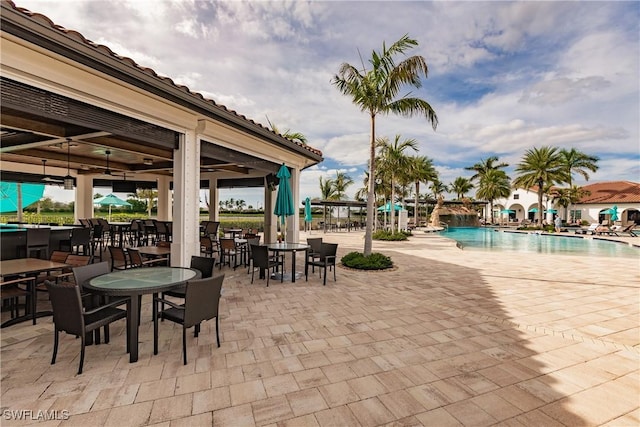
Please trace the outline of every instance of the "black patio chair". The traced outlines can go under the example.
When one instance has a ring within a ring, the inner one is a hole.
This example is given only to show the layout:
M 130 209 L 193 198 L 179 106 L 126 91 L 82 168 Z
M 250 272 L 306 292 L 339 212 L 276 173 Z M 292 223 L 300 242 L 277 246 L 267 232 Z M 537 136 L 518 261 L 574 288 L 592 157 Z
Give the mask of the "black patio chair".
M 186 328 L 195 327 L 195 337 L 198 336 L 201 322 L 215 318 L 217 347 L 220 347 L 219 328 L 219 303 L 224 275 L 190 281 L 186 283 L 185 302 L 182 306 L 171 301 L 161 298 L 154 298 L 153 303 L 154 335 L 154 354 L 158 354 L 158 319 L 165 319 L 182 325 L 183 357 L 183 364 L 187 365 L 187 355 Z M 170 305 L 170 308 L 158 312 L 158 303 Z
M 305 268 L 305 274 L 307 282 L 308 280 L 308 268 L 311 264 L 312 267 L 317 266 L 319 267 L 321 278 L 324 270 L 324 276 L 323 285 L 327 286 L 326 285 L 327 268 L 333 269 L 334 275 L 334 281 L 336 281 L 336 257 L 338 244 L 328 243 L 322 243 L 321 250 L 318 259 L 312 260 L 308 259 Z
M 79 285 L 57 284 L 46 280 L 45 284 L 49 293 L 53 311 L 54 331 L 54 346 L 51 364 L 55 364 L 59 340 L 59 332 L 63 331 L 81 339 L 81 350 L 78 373 L 82 375 L 85 351 L 85 335 L 104 326 L 105 330 L 105 343 L 109 342 L 108 325 L 120 319 L 126 318 L 126 310 L 114 308 L 118 302 L 102 305 L 89 310 L 84 310 Z
M 256 267 L 265 271 L 267 282 L 267 287 L 269 286 L 270 276 L 269 269 L 280 267 L 284 269 L 283 257 L 273 257 L 269 255 L 268 246 L 252 245 L 251 249 L 252 263 L 252 276 L 251 283 L 253 283 L 255 271 Z M 281 282 L 283 282 L 284 275 L 282 270 L 281 277 Z

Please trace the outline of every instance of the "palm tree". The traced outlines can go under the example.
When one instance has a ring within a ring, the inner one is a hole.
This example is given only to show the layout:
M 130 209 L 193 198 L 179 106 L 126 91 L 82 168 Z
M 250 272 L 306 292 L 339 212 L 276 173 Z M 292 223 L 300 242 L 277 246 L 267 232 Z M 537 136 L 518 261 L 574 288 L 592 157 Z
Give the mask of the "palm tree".
M 498 156 L 491 156 L 486 159 L 482 160 L 470 167 L 466 167 L 465 170 L 475 171 L 475 173 L 470 179 L 470 181 L 480 181 L 485 174 L 490 170 L 499 170 L 509 166 L 508 164 L 503 162 L 496 164 L 494 163 L 498 162 Z
M 428 102 L 422 99 L 405 95 L 399 96 L 400 90 L 407 85 L 417 88 L 422 86 L 420 75 L 428 76 L 428 69 L 425 59 L 421 56 L 411 56 L 396 64 L 394 57 L 398 54 L 402 55 L 409 49 L 418 45 L 417 41 L 406 35 L 388 47 L 383 43 L 381 52 L 373 51 L 369 62 L 371 66 L 370 70 L 365 69 L 361 71 L 356 67 L 347 63 L 342 64 L 337 75 L 332 79 L 332 83 L 345 95 L 350 96 L 355 104 L 359 106 L 361 111 L 369 113 L 370 119 L 370 139 L 369 160 L 370 176 L 375 178 L 375 143 L 376 139 L 375 130 L 375 119 L 378 114 L 385 115 L 391 113 L 409 117 L 417 114 L 422 115 L 431 123 L 434 130 L 437 126 L 437 117 L 435 112 Z M 370 255 L 372 248 L 372 233 L 374 217 L 375 197 L 374 180 L 369 180 L 367 200 L 367 216 L 365 232 L 364 256 Z
M 158 198 L 158 191 L 151 189 L 137 189 L 136 192 L 135 197 L 142 200 L 146 200 L 148 217 L 151 217 L 152 209 L 154 200 Z
M 550 186 L 556 183 L 568 183 L 570 174 L 567 170 L 560 153 L 556 147 L 544 146 L 540 148 L 533 148 L 526 151 L 524 156 L 514 171 L 519 174 L 513 182 L 514 186 L 527 189 L 536 186 L 538 187 L 538 212 L 543 212 L 543 196 L 545 185 Z M 538 224 L 542 227 L 542 215 L 538 216 Z
M 409 157 L 405 155 L 405 150 L 410 148 L 417 152 L 417 142 L 413 139 L 405 139 L 403 142 L 400 135 L 396 135 L 393 142 L 390 142 L 388 138 L 377 138 L 376 145 L 379 149 L 379 165 L 388 177 L 391 190 L 390 201 L 390 229 L 394 231 L 395 209 L 395 187 L 402 173 L 410 168 L 410 161 Z
M 494 221 L 493 210 L 493 201 L 496 199 L 510 197 L 511 189 L 509 178 L 504 171 L 496 169 L 488 169 L 483 175 L 478 184 L 476 193 L 476 197 L 480 199 L 488 200 L 490 205 L 490 222 L 492 225 Z
M 337 170 L 335 179 L 333 181 L 334 192 L 337 199 L 342 201 L 346 195 L 346 188 L 353 184 L 353 179 L 345 173 Z
M 474 187 L 470 180 L 470 179 L 462 177 L 457 177 L 449 186 L 450 191 L 456 193 L 458 200 L 461 200 L 467 192 L 468 192 Z
M 409 176 L 415 185 L 415 189 L 416 201 L 414 215 L 414 221 L 416 226 L 420 225 L 419 218 L 419 207 L 420 183 L 425 182 L 432 181 L 437 178 L 438 174 L 435 168 L 434 168 L 432 159 L 425 156 L 415 156 L 411 158 L 411 164 L 409 172 Z
M 304 145 L 307 145 L 307 140 L 304 134 L 297 132 L 293 132 L 289 129 L 285 130 L 284 132 L 280 132 L 277 126 L 270 121 L 267 116 L 267 121 L 273 132 L 282 136 L 290 140 L 298 142 Z
M 335 188 L 333 180 L 329 179 L 323 180 L 323 178 L 319 176 L 319 181 L 321 196 L 321 200 L 336 200 Z M 326 223 L 326 204 L 323 207 L 323 219 L 325 225 Z
M 568 186 L 570 190 L 573 186 L 572 173 L 575 172 L 582 176 L 587 182 L 589 179 L 589 175 L 587 171 L 596 172 L 598 169 L 597 163 L 600 159 L 596 156 L 591 156 L 579 151 L 574 148 L 569 149 L 571 150 L 563 149 L 560 150 L 561 159 L 569 175 Z M 571 204 L 574 202 L 570 202 L 565 208 L 567 212 L 571 210 Z
M 433 179 L 430 188 L 435 199 L 437 200 L 440 195 L 448 191 L 448 187 L 444 184 L 438 179 L 436 178 L 437 179 Z
M 347 187 L 353 184 L 353 179 L 345 173 L 340 171 L 336 171 L 336 177 L 333 181 L 334 191 L 338 200 L 342 200 L 346 198 L 346 191 Z M 340 221 L 340 207 L 338 207 L 338 221 Z

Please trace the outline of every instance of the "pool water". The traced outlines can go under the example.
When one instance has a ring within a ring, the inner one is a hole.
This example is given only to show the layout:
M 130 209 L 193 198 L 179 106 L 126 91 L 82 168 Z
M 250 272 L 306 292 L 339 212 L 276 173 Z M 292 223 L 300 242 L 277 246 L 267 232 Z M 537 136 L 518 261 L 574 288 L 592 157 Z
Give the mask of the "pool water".
M 463 249 L 475 249 L 497 251 L 522 252 L 557 254 L 603 256 L 608 257 L 640 257 L 640 248 L 632 247 L 627 244 L 594 239 L 586 239 L 568 236 L 546 235 L 530 233 L 501 232 L 491 228 L 465 227 L 459 227 L 440 232 L 441 236 L 456 240 Z

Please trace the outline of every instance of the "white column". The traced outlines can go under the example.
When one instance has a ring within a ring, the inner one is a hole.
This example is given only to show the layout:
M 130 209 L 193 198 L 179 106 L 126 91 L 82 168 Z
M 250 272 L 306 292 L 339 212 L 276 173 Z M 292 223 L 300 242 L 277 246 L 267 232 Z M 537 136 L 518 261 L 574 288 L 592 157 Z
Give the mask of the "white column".
M 292 169 L 291 172 L 290 184 L 293 197 L 294 211 L 294 215 L 287 218 L 287 235 L 285 240 L 288 242 L 299 242 L 299 235 L 300 219 L 299 210 L 300 202 L 299 185 L 300 173 L 298 169 Z
M 217 178 L 213 177 L 209 177 L 209 221 L 219 221 L 219 192 L 217 188 Z
M 78 223 L 80 219 L 90 218 L 94 217 L 93 194 L 93 177 L 85 175 L 78 175 L 76 178 L 75 200 L 74 211 L 74 223 Z
M 171 259 L 172 266 L 188 266 L 192 255 L 199 255 L 199 195 L 200 173 L 199 163 L 200 155 L 200 142 L 196 137 L 194 131 L 188 131 L 180 137 L 179 147 L 174 154 L 174 171 L 173 175 L 175 200 L 180 202 L 175 203 L 173 225 L 173 239 Z
M 170 188 L 170 184 L 171 178 L 168 176 L 161 176 L 157 179 L 158 189 L 157 218 L 158 220 L 165 221 L 171 221 L 173 216 L 172 207 L 172 196 Z

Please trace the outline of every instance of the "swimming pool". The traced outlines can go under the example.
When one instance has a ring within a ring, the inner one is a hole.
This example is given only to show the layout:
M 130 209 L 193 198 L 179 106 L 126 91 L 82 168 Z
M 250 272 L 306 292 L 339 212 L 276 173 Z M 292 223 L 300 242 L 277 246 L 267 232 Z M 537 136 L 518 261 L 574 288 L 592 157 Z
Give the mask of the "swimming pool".
M 463 249 L 538 253 L 603 256 L 610 257 L 640 257 L 640 248 L 630 246 L 626 244 L 594 239 L 585 239 L 570 235 L 564 236 L 527 233 L 501 232 L 491 228 L 465 227 L 451 228 L 447 231 L 438 232 L 441 236 L 456 240 Z

